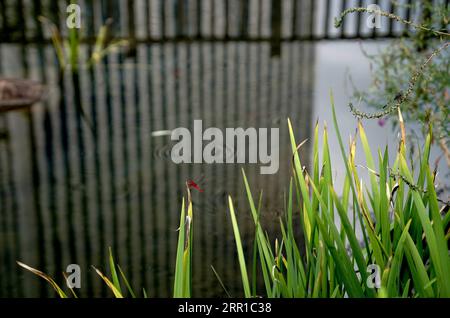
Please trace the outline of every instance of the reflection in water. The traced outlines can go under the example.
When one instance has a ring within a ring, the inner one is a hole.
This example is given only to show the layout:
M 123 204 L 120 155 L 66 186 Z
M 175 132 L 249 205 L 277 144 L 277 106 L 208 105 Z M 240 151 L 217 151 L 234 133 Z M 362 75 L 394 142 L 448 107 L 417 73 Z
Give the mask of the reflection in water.
M 346 7 L 346 1 L 278 0 L 220 1 L 193 0 L 79 1 L 85 18 L 81 34 L 90 44 L 108 17 L 113 19 L 113 36 L 131 39 L 131 49 L 125 55 L 115 52 L 91 69 L 81 68 L 78 74 L 62 73 L 58 70 L 54 51 L 49 42 L 49 33 L 36 18 L 42 14 L 60 26 L 63 35 L 67 35 L 64 18 L 66 1 L 32 2 L 2 0 L 0 4 L 0 75 L 38 80 L 46 84 L 49 90 L 47 100 L 28 110 L 0 114 L 0 296 L 55 296 L 46 283 L 19 268 L 14 261 L 19 260 L 59 278 L 68 264 L 76 263 L 82 266 L 82 296 L 111 296 L 90 266 L 107 268 L 107 250 L 110 245 L 117 260 L 135 288 L 146 287 L 149 296 L 170 296 L 172 287 L 179 213 L 186 180 L 205 175 L 204 193 L 194 192 L 195 226 L 193 284 L 195 296 L 224 295 L 210 267 L 214 266 L 233 296 L 241 293 L 238 263 L 226 203 L 228 193 L 235 197 L 244 248 L 252 249 L 253 227 L 248 211 L 239 165 L 174 165 L 170 159 L 171 142 L 169 136 L 157 136 L 151 132 L 192 126 L 195 119 L 202 119 L 205 127 L 280 128 L 280 171 L 275 175 L 259 175 L 259 165 L 244 165 L 253 190 L 264 190 L 263 221 L 275 234 L 290 173 L 290 154 L 285 118 L 291 117 L 300 141 L 308 138 L 311 131 L 314 44 L 303 40 L 336 38 L 371 37 L 379 33 L 392 37 L 393 28 L 384 24 L 382 30 L 366 30 L 361 20 L 340 30 L 333 30 L 332 20 L 338 11 Z M 92 53 L 93 47 L 85 42 L 81 47 L 80 60 L 86 60 Z M 301 148 L 307 165 L 309 149 L 307 144 Z
M 236 294 L 240 289 L 232 234 L 225 203 L 227 194 L 236 196 L 244 240 L 251 249 L 252 226 L 246 204 L 239 165 L 175 165 L 170 161 L 171 136 L 152 136 L 152 131 L 169 130 L 182 126 L 192 128 L 194 119 L 202 119 L 205 127 L 280 127 L 280 172 L 275 176 L 259 175 L 259 165 L 246 165 L 246 170 L 255 189 L 264 189 L 264 221 L 275 228 L 283 206 L 283 193 L 289 170 L 289 147 L 285 118 L 291 116 L 299 135 L 306 139 L 310 130 L 312 67 L 314 59 L 314 45 L 291 42 L 281 44 L 281 56 L 272 58 L 270 43 L 227 42 L 221 43 L 137 44 L 135 57 L 126 58 L 115 53 L 93 69 L 82 69 L 78 75 L 62 74 L 56 69 L 51 47 L 47 45 L 26 46 L 2 45 L 2 57 L 21 66 L 10 75 L 34 78 L 47 83 L 50 92 L 47 101 L 36 105 L 29 111 L 2 114 L 0 121 L 0 130 L 7 132 L 8 137 L 0 141 L 1 251 L 1 296 L 53 296 L 46 283 L 17 268 L 15 261 L 19 260 L 57 276 L 70 263 L 80 264 L 83 270 L 83 296 L 109 295 L 89 266 L 93 264 L 104 269 L 107 265 L 107 247 L 111 246 L 117 259 L 134 286 L 146 287 L 150 296 L 169 296 L 171 291 L 180 206 L 185 180 L 205 175 L 204 193 L 194 193 L 195 218 L 194 295 L 219 295 L 223 293 L 210 268 L 214 266 L 230 290 Z M 82 53 L 87 56 L 91 48 L 85 46 Z M 87 115 L 85 119 L 78 107 Z

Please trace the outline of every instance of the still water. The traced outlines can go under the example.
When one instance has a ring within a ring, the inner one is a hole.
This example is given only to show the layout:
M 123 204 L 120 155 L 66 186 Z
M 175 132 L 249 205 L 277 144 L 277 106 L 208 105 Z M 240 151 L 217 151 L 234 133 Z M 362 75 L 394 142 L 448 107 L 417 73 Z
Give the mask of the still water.
M 239 164 L 208 164 L 175 165 L 170 158 L 172 143 L 169 136 L 158 136 L 153 132 L 191 126 L 194 119 L 202 119 L 205 127 L 280 128 L 280 171 L 274 175 L 259 175 L 259 165 L 245 165 L 245 169 L 255 193 L 263 190 L 263 221 L 276 236 L 279 216 L 283 213 L 283 197 L 289 182 L 290 154 L 285 118 L 291 117 L 299 141 L 310 137 L 316 118 L 332 126 L 328 90 L 333 89 L 344 136 L 354 132 L 356 121 L 347 110 L 348 92 L 345 78 L 347 69 L 362 88 L 369 84 L 368 64 L 355 42 L 311 44 L 300 42 L 282 44 L 281 56 L 271 57 L 269 43 L 158 44 L 137 46 L 137 56 L 126 58 L 114 53 L 92 70 L 81 70 L 79 77 L 60 76 L 50 46 L 1 45 L 1 74 L 8 77 L 31 78 L 45 82 L 48 89 L 46 100 L 25 111 L 0 114 L 1 139 L 0 144 L 0 296 L 54 296 L 53 292 L 43 281 L 19 268 L 14 261 L 19 260 L 59 278 L 68 264 L 80 264 L 82 271 L 82 296 L 109 296 L 108 292 L 89 265 L 107 269 L 107 248 L 111 247 L 116 258 L 135 288 L 145 287 L 150 296 L 167 296 L 171 294 L 180 208 L 186 179 L 202 180 L 203 194 L 193 190 L 195 215 L 194 268 L 193 286 L 195 296 L 224 296 L 223 292 L 211 269 L 212 264 L 233 295 L 241 295 L 239 272 L 226 205 L 227 194 L 231 194 L 236 201 L 244 244 L 250 253 L 253 239 L 253 228 L 247 207 Z M 369 139 L 377 146 L 396 145 L 397 132 L 367 121 Z M 337 187 L 341 183 L 343 166 L 336 150 L 333 157 Z M 305 166 L 310 160 L 310 142 L 301 148 Z M 374 50 L 386 44 L 373 41 L 367 48 Z M 338 150 L 334 134 L 330 134 L 331 149 Z M 85 117 L 77 110 L 77 101 L 82 106 Z
M 180 208 L 186 180 L 202 178 L 203 193 L 193 192 L 195 214 L 194 295 L 223 295 L 211 269 L 212 264 L 233 293 L 239 294 L 239 278 L 232 234 L 225 203 L 228 193 L 234 196 L 238 206 L 243 238 L 250 248 L 252 240 L 252 227 L 246 205 L 239 165 L 223 164 L 174 165 L 170 157 L 172 143 L 169 136 L 158 136 L 153 132 L 191 126 L 194 119 L 202 119 L 204 127 L 280 128 L 280 171 L 274 175 L 260 175 L 258 164 L 245 167 L 255 191 L 264 190 L 264 222 L 270 227 L 275 227 L 283 209 L 283 193 L 289 179 L 289 141 L 286 132 L 286 117 L 291 116 L 299 136 L 308 139 L 311 129 L 313 108 L 312 104 L 314 45 L 295 43 L 283 44 L 282 55 L 276 58 L 271 57 L 269 44 L 237 43 L 213 44 L 162 44 L 136 46 L 136 57 L 124 58 L 113 54 L 91 71 L 81 69 L 79 77 L 60 76 L 50 46 L 2 46 L 2 74 L 13 77 L 38 79 L 47 83 L 48 93 L 45 102 L 34 105 L 31 110 L 1 114 L 0 123 L 4 137 L 1 142 L 1 271 L 2 296 L 51 296 L 51 292 L 45 283 L 18 268 L 14 261 L 20 260 L 57 277 L 68 264 L 80 264 L 83 275 L 82 295 L 105 296 L 105 289 L 89 265 L 105 268 L 109 246 L 135 288 L 146 287 L 150 296 L 169 296 L 171 291 Z M 82 117 L 77 102 L 86 115 Z
M 0 297 L 55 297 L 47 283 L 18 267 L 17 260 L 39 269 L 62 281 L 62 273 L 69 264 L 80 264 L 82 271 L 81 296 L 113 296 L 91 268 L 91 264 L 107 272 L 108 246 L 136 291 L 144 287 L 151 298 L 171 296 L 181 202 L 187 180 L 201 180 L 202 193 L 193 190 L 194 214 L 193 296 L 226 296 L 211 269 L 213 265 L 232 296 L 242 295 L 238 264 L 226 200 L 230 194 L 236 203 L 242 238 L 247 255 L 252 255 L 253 227 L 247 205 L 241 173 L 244 167 L 255 196 L 263 190 L 262 221 L 274 239 L 284 207 L 284 194 L 289 184 L 291 155 L 286 126 L 287 116 L 292 119 L 298 141 L 310 138 L 316 120 L 332 129 L 329 90 L 333 89 L 343 136 L 355 132 L 356 122 L 346 107 L 351 92 L 347 86 L 346 74 L 350 72 L 361 90 L 370 83 L 369 65 L 356 42 L 326 42 L 282 41 L 274 52 L 273 43 L 262 41 L 200 41 L 137 43 L 134 51 L 126 56 L 115 51 L 92 68 L 81 68 L 78 76 L 60 73 L 51 44 L 0 44 L 0 77 L 29 78 L 45 83 L 47 90 L 45 99 L 28 110 L 0 114 Z M 170 156 L 172 144 L 169 136 L 156 133 L 182 127 L 192 128 L 195 119 L 202 119 L 204 127 L 280 128 L 280 169 L 276 175 L 260 175 L 260 165 L 216 164 L 174 165 Z M 389 149 L 394 152 L 398 133 L 369 121 L 368 136 L 375 146 L 394 145 Z M 335 136 L 331 132 L 330 139 L 337 188 L 342 182 L 343 165 L 338 153 Z M 309 166 L 311 141 L 301 148 L 303 163 Z M 84 60 L 92 53 L 92 46 L 84 45 L 79 59 Z M 367 42 L 366 49 L 374 51 L 387 42 Z

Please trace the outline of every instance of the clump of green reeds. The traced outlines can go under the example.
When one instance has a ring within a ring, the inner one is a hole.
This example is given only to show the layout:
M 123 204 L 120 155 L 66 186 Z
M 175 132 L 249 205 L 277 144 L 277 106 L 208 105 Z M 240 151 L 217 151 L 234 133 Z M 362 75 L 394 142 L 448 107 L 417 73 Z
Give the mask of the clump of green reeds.
M 251 280 L 248 271 L 232 197 L 229 197 L 229 208 L 245 297 L 267 296 L 272 297 L 450 297 L 450 261 L 448 243 L 450 236 L 450 222 L 449 203 L 437 197 L 434 184 L 436 173 L 428 164 L 432 137 L 431 128 L 418 161 L 408 163 L 406 158 L 406 137 L 401 112 L 398 108 L 401 136 L 396 157 L 391 166 L 387 149 L 378 152 L 378 165 L 376 165 L 363 126 L 359 123 L 357 132 L 365 154 L 365 170 L 369 175 L 370 184 L 366 186 L 362 181 L 357 170 L 356 147 L 357 136 L 351 140 L 347 153 L 344 148 L 336 117 L 334 102 L 331 96 L 334 125 L 345 167 L 343 191 L 338 195 L 334 184 L 327 128 L 323 132 L 322 159 L 319 155 L 319 130 L 317 124 L 314 133 L 313 160 L 311 171 L 303 167 L 298 153 L 304 143 L 297 144 L 290 120 L 288 124 L 293 154 L 292 161 L 293 176 L 289 185 L 285 215 L 280 221 L 281 239 L 272 241 L 260 223 L 261 197 L 256 205 L 245 172 L 243 176 L 248 200 L 255 227 L 255 237 Z M 187 206 L 183 200 L 181 211 L 173 297 L 191 297 L 193 221 L 193 207 L 190 193 L 187 185 Z M 97 269 L 95 270 L 112 291 L 115 297 L 124 297 L 121 280 L 131 297 L 136 297 L 121 269 L 115 264 L 110 251 L 110 279 Z M 23 267 L 48 281 L 62 298 L 68 296 L 48 275 L 19 262 Z M 299 216 L 302 238 L 296 237 L 294 229 L 294 216 Z M 264 290 L 257 290 L 258 277 L 263 278 Z M 375 285 L 377 274 L 380 282 L 379 286 Z M 213 268 L 220 284 L 224 285 Z M 360 228 L 361 236 L 356 234 Z M 378 272 L 373 272 L 374 265 Z
M 290 183 L 285 216 L 280 222 L 281 240 L 271 241 L 259 222 L 260 210 L 255 204 L 251 190 L 244 173 L 244 181 L 250 208 L 256 229 L 255 244 L 258 259 L 253 259 L 253 269 L 258 264 L 265 288 L 264 292 L 256 290 L 255 283 L 250 285 L 233 203 L 229 198 L 229 207 L 241 271 L 244 295 L 248 297 L 263 295 L 269 297 L 450 297 L 450 262 L 448 245 L 450 216 L 447 203 L 440 209 L 443 201 L 437 198 L 434 182 L 434 175 L 428 162 L 432 135 L 427 136 L 423 150 L 416 167 L 408 165 L 405 154 L 405 137 L 403 123 L 399 110 L 402 133 L 397 155 L 391 167 L 387 150 L 378 152 L 378 165 L 376 165 L 362 123 L 358 125 L 359 138 L 364 150 L 366 165 L 365 170 L 369 174 L 370 186 L 364 185 L 356 168 L 357 161 L 355 157 L 356 137 L 351 141 L 348 153 L 346 153 L 336 119 L 333 98 L 331 97 L 335 130 L 346 169 L 343 191 L 338 195 L 334 186 L 327 129 L 323 131 L 322 159 L 319 158 L 318 125 L 314 132 L 313 164 L 311 172 L 303 167 L 298 154 L 299 148 L 294 137 L 293 129 L 289 120 L 289 129 L 293 155 L 293 177 Z M 299 244 L 300 238 L 295 236 L 293 217 L 299 212 L 303 244 Z M 374 264 L 379 271 L 380 286 L 374 285 Z M 359 238 L 356 233 L 358 228 L 362 230 Z M 254 273 L 253 280 L 257 279 Z
M 174 285 L 173 296 L 175 298 L 186 298 L 191 297 L 191 293 L 192 287 L 191 283 L 192 271 L 192 249 L 193 227 L 193 207 L 189 187 L 186 183 L 187 195 L 187 210 L 186 208 L 184 199 L 183 199 L 181 211 L 179 233 L 176 257 L 176 261 Z
M 81 44 L 80 31 L 75 28 L 69 29 L 68 39 L 64 39 L 59 29 L 52 21 L 45 17 L 40 16 L 39 21 L 50 30 L 52 42 L 61 70 L 69 69 L 73 72 L 77 72 L 80 66 L 87 67 L 91 67 L 98 63 L 106 56 L 110 53 L 129 46 L 129 41 L 124 39 L 116 40 L 112 39 L 110 33 L 112 19 L 108 19 L 104 25 L 102 25 L 95 39 L 95 43 L 91 54 L 86 61 L 80 61 L 80 46 Z

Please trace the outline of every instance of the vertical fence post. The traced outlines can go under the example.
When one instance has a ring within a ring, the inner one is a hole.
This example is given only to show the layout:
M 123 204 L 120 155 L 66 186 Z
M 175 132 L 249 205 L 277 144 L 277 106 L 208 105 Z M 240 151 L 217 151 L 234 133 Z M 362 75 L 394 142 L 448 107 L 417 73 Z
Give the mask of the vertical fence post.
M 324 32 L 323 36 L 325 39 L 329 38 L 329 34 L 330 18 L 330 9 L 331 5 L 330 0 L 326 0 L 325 10 L 324 23 Z M 312 34 L 312 29 L 311 32 Z
M 317 10 L 318 2 L 313 0 L 291 0 L 292 6 L 289 23 L 290 32 L 288 36 L 290 40 L 312 40 L 327 39 L 331 37 L 338 39 L 358 38 L 395 37 L 407 32 L 408 28 L 404 27 L 400 32 L 396 32 L 393 26 L 394 20 L 387 20 L 388 28 L 386 32 L 380 33 L 376 28 L 366 31 L 364 24 L 364 15 L 358 14 L 352 24 L 352 34 L 347 34 L 346 29 L 351 21 L 344 19 L 342 26 L 335 34 L 330 33 L 333 11 L 332 0 L 323 0 L 323 9 Z M 30 42 L 37 43 L 48 40 L 43 24 L 37 18 L 43 14 L 59 27 L 64 20 L 60 17 L 65 13 L 57 0 L 37 0 L 33 1 L 17 0 L 0 0 L 0 37 L 3 42 Z M 161 33 L 160 40 L 167 40 L 166 28 L 169 21 L 175 25 L 175 34 L 173 39 L 187 38 L 201 40 L 208 38 L 214 40 L 216 21 L 215 11 L 216 0 L 171 0 L 170 5 L 174 5 L 175 13 L 170 17 L 168 13 L 169 5 L 167 0 L 157 0 Z M 236 0 L 237 6 L 232 5 L 231 0 L 223 0 L 224 32 L 220 39 L 226 41 L 231 39 L 230 33 L 233 29 L 232 39 L 246 40 L 250 38 L 249 29 L 250 16 L 257 17 L 257 34 L 255 38 L 260 40 L 264 37 L 260 31 L 269 24 L 271 32 L 270 40 L 275 56 L 279 50 L 276 44 L 284 38 L 282 29 L 283 11 L 282 12 L 283 0 L 271 0 L 267 10 L 271 10 L 269 23 L 263 19 L 265 7 L 262 0 L 256 1 L 254 8 L 249 0 Z M 96 32 L 92 22 L 95 18 L 93 9 L 95 1 L 99 1 L 104 24 L 106 18 L 112 18 L 113 22 L 111 29 L 111 33 L 116 35 L 122 25 L 120 21 L 126 20 L 125 28 L 129 31 L 121 34 L 129 38 L 130 42 L 130 54 L 134 54 L 137 40 L 135 15 L 138 8 L 135 0 L 84 0 L 85 6 L 83 16 L 88 21 L 86 30 L 83 34 L 86 40 L 92 40 Z M 404 0 L 405 9 L 403 14 L 394 4 L 384 9 L 401 15 L 410 20 L 413 14 L 411 6 L 415 2 L 411 0 Z M 202 29 L 204 1 L 210 1 L 208 16 L 211 26 L 211 31 Z M 150 0 L 144 0 L 140 9 L 146 11 L 146 31 L 151 41 L 150 28 Z M 426 7 L 434 2 L 430 0 L 424 0 L 421 4 L 420 18 L 426 23 L 431 17 Z M 337 5 L 341 13 L 346 9 L 350 2 L 346 0 L 341 0 Z M 30 10 L 34 22 L 29 23 L 24 13 Z M 321 14 L 319 27 L 315 25 L 316 14 Z M 355 6 L 363 6 L 368 2 L 357 0 Z M 127 18 L 121 20 L 121 9 Z M 448 4 L 449 0 L 438 2 L 442 5 Z M 76 0 L 64 0 L 64 3 L 76 2 Z M 373 4 L 379 4 L 381 0 L 373 0 Z M 238 23 L 236 28 L 230 25 L 234 22 Z M 233 31 L 237 30 L 237 38 Z M 424 37 L 428 35 L 422 32 Z
M 137 53 L 136 52 L 136 41 L 135 20 L 135 12 L 134 8 L 135 2 L 134 0 L 127 0 L 128 26 L 128 35 L 129 39 L 128 54 L 126 55 L 136 57 Z
M 160 21 L 161 25 L 160 32 L 160 37 L 164 42 L 166 35 L 166 27 L 165 4 L 164 0 L 160 0 L 160 4 L 159 2 L 160 8 L 160 13 L 161 17 Z
M 422 10 L 420 18 L 419 24 L 426 25 L 430 23 L 431 21 L 431 6 L 433 5 L 432 0 L 423 0 L 420 7 Z M 417 46 L 417 50 L 420 52 L 426 50 L 428 46 L 427 43 L 426 43 L 430 36 L 427 31 L 420 30 L 419 29 L 418 34 L 420 41 Z
M 361 23 L 363 14 L 357 14 L 356 17 L 356 37 L 360 38 L 361 36 Z M 362 0 L 358 0 L 357 6 L 360 7 L 364 6 L 363 5 L 363 1 Z
M 240 37 L 245 38 L 249 37 L 248 36 L 249 13 L 249 1 L 247 0 L 241 0 L 240 3 L 240 12 Z
M 86 11 L 85 15 L 87 15 L 86 31 L 85 36 L 89 39 L 94 38 L 95 36 L 95 14 L 94 9 L 93 0 L 86 0 Z
M 2 18 L 2 33 L 1 38 L 7 40 L 9 39 L 9 34 L 8 29 L 9 31 L 8 19 L 6 9 L 7 9 L 5 1 L 7 0 L 0 0 L 0 11 Z
M 298 0 L 293 0 L 292 16 L 291 27 L 291 38 L 293 39 L 296 37 L 297 33 L 297 26 L 298 20 L 297 16 L 298 12 Z
M 388 19 L 388 36 L 391 37 L 393 36 L 393 26 L 394 20 L 392 19 Z M 389 7 L 388 12 L 395 14 L 396 8 L 395 4 L 394 4 L 390 2 L 388 3 Z
M 312 41 L 315 37 L 314 33 L 315 15 L 316 1 L 312 0 L 310 2 L 310 7 L 309 26 L 309 35 L 306 37 L 308 38 Z
M 152 21 L 151 16 L 152 13 L 151 10 L 150 0 L 146 0 L 148 1 L 145 1 L 145 7 L 144 5 L 145 13 L 144 17 L 145 25 L 145 32 L 147 40 L 150 40 L 151 38 L 151 31 L 152 33 L 151 26 Z
M 36 0 L 32 2 L 33 4 L 33 13 L 35 21 L 36 27 L 36 38 L 38 41 L 42 41 L 43 40 L 43 36 L 42 25 L 40 21 L 39 22 L 39 18 L 42 14 L 42 7 L 41 0 Z
M 225 40 L 228 40 L 229 38 L 229 15 L 230 11 L 229 6 L 229 0 L 224 0 L 225 2 Z
M 282 1 L 278 0 L 272 0 L 271 9 L 271 56 L 279 56 L 281 53 L 281 26 L 282 16 L 281 18 L 282 10 Z
M 216 18 L 215 20 L 216 12 L 216 4 L 214 0 L 211 1 L 210 10 L 210 30 L 210 34 L 211 38 L 215 38 L 216 36 Z
M 344 20 L 340 28 L 340 35 L 338 35 L 342 38 L 345 37 L 345 28 L 347 19 L 344 19 Z M 346 0 L 342 0 L 341 5 L 341 12 L 345 11 L 347 8 L 347 4 Z
M 203 1 L 201 0 L 197 0 L 196 7 L 196 27 L 195 36 L 198 40 L 199 39 L 201 38 L 202 26 L 202 5 Z M 213 15 L 213 12 L 211 12 L 211 15 Z
M 374 26 L 374 28 L 372 28 L 371 32 L 371 36 L 372 38 L 376 38 L 377 34 L 377 30 Z M 375 0 L 374 3 L 374 4 L 379 5 L 379 0 Z
M 185 0 L 177 0 L 175 4 L 176 4 L 175 17 L 175 24 L 176 26 L 175 37 L 182 37 L 186 36 L 186 11 L 187 9 L 185 4 Z
M 17 11 L 18 25 L 20 29 L 20 41 L 24 43 L 25 41 L 26 43 L 26 30 L 27 28 L 25 19 L 24 14 L 23 15 L 24 9 L 23 0 L 17 0 Z
M 409 21 L 411 18 L 411 12 L 412 0 L 408 0 L 406 4 L 406 8 L 405 19 Z M 409 29 L 408 25 L 406 25 L 404 26 L 403 35 L 406 35 L 408 33 Z

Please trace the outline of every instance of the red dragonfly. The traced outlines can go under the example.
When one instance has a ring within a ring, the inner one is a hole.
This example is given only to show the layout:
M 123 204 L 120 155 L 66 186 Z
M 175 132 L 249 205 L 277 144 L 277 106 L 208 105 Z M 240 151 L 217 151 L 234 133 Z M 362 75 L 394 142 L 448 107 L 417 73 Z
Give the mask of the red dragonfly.
M 189 189 L 194 189 L 202 193 L 205 191 L 201 188 L 200 188 L 199 184 L 201 184 L 204 178 L 204 176 L 202 176 L 196 180 L 198 181 L 196 183 L 194 180 L 190 179 L 187 180 L 187 185 Z

